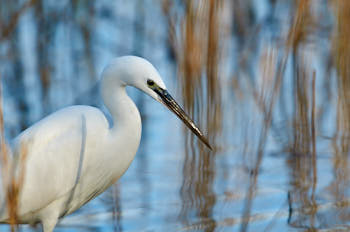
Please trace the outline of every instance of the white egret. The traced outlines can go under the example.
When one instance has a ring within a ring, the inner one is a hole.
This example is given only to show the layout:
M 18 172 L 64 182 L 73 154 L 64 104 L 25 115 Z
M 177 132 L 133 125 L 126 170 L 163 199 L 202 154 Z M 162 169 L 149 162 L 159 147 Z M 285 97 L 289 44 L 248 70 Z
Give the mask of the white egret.
M 58 219 L 73 212 L 92 199 L 100 194 L 119 179 L 127 169 L 133 160 L 139 145 L 141 134 L 141 121 L 139 111 L 126 92 L 125 87 L 130 86 L 136 87 L 170 109 L 210 148 L 209 144 L 194 122 L 189 118 L 169 94 L 158 72 L 149 62 L 142 58 L 133 56 L 124 56 L 113 60 L 103 71 L 101 82 L 101 91 L 104 102 L 113 119 L 113 125 L 109 125 L 105 116 L 99 109 L 89 106 L 71 106 L 60 110 L 48 116 L 30 127 L 17 136 L 12 143 L 13 161 L 20 162 L 22 156 L 21 147 L 25 146 L 25 163 L 22 169 L 15 172 L 24 172 L 24 180 L 19 195 L 19 202 L 17 212 L 18 223 L 31 224 L 41 223 L 45 232 L 53 231 Z M 0 213 L 0 223 L 9 223 L 9 212 L 4 203 L 6 199 L 6 191 L 0 190 L 0 207 L 4 206 Z

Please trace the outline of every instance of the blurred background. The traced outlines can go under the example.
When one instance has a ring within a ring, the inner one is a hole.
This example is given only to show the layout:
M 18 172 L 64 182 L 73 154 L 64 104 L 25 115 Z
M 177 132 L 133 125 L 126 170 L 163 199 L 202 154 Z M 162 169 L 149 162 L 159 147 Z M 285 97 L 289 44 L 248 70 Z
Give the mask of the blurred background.
M 181 122 L 161 105 L 134 89 L 128 90 L 141 112 L 143 125 L 142 140 L 137 156 L 126 174 L 104 194 L 61 221 L 55 231 L 301 231 L 350 231 L 350 158 L 350 1 L 346 0 L 94 0 L 0 0 L 0 74 L 3 92 L 5 132 L 7 140 L 11 140 L 21 131 L 47 115 L 63 107 L 74 104 L 87 104 L 104 108 L 99 96 L 98 81 L 103 68 L 113 57 L 132 54 L 146 58 L 158 69 L 169 90 L 207 135 L 214 149 L 209 151 L 183 127 Z M 19 231 L 40 231 L 40 227 L 20 226 Z M 11 231 L 8 225 L 0 225 L 0 231 Z

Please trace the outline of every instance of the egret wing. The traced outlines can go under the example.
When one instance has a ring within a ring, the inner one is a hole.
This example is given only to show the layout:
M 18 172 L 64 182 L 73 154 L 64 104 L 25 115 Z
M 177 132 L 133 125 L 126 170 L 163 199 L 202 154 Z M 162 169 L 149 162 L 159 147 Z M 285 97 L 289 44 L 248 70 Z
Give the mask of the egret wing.
M 85 155 L 87 149 L 90 153 L 103 139 L 103 134 L 108 128 L 108 124 L 103 114 L 96 108 L 84 106 L 76 106 L 63 109 L 51 115 L 35 124 L 23 132 L 14 139 L 12 146 L 17 165 L 16 174 L 17 177 L 23 175 L 24 179 L 20 199 L 19 214 L 35 213 L 36 210 L 41 210 L 64 196 L 67 196 L 78 183 L 81 173 L 83 162 L 90 158 Z M 87 147 L 86 140 L 93 136 L 96 141 L 92 142 Z M 98 137 L 92 135 L 98 133 Z

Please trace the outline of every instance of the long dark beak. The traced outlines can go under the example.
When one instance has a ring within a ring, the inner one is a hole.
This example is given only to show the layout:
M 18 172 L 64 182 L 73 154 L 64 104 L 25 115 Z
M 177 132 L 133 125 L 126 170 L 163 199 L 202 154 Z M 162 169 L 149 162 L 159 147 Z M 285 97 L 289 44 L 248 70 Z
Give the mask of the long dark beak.
M 193 121 L 183 110 L 172 97 L 168 92 L 168 91 L 159 87 L 153 89 L 160 97 L 165 106 L 168 108 L 178 116 L 193 133 L 211 150 L 212 150 L 212 148 L 207 140 L 204 136 L 203 134 L 195 124 Z

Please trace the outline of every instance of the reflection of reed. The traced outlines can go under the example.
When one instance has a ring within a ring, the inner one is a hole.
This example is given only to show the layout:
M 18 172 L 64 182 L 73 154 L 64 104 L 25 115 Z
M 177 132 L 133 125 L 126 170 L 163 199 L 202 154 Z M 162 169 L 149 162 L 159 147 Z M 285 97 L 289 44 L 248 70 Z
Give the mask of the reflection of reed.
M 22 186 L 23 186 L 25 170 L 25 163 L 27 159 L 27 150 L 26 144 L 20 144 L 19 150 L 15 151 L 15 157 L 11 156 L 10 149 L 7 144 L 5 139 L 4 128 L 3 112 L 2 95 L 2 87 L 0 84 L 0 169 L 1 171 L 0 176 L 2 185 L 0 189 L 0 216 L 4 216 L 8 218 L 7 220 L 11 227 L 11 231 L 16 231 L 18 226 L 18 216 L 19 197 Z
M 185 108 L 195 120 L 201 128 L 206 128 L 209 136 L 209 141 L 214 145 L 217 132 L 221 129 L 221 98 L 220 83 L 218 78 L 220 55 L 220 13 L 223 2 L 211 0 L 202 2 L 184 1 L 185 9 L 185 15 L 182 23 L 180 43 L 172 46 L 179 48 L 175 55 L 179 65 L 179 72 Z M 183 203 L 180 217 L 182 218 L 184 223 L 187 224 L 191 213 L 196 213 L 200 220 L 209 220 L 211 226 L 207 227 L 205 231 L 213 231 L 215 227 L 215 222 L 212 218 L 212 210 L 215 203 L 215 195 L 213 191 L 213 183 L 215 172 L 214 154 L 210 153 L 202 144 L 194 140 L 193 136 L 184 131 L 187 141 L 183 171 L 183 182 L 181 190 L 181 195 Z M 171 38 L 175 34 L 170 34 L 169 40 L 175 42 L 176 38 Z M 168 21 L 173 22 L 170 18 Z M 170 33 L 175 31 L 169 30 Z
M 293 199 L 294 207 L 298 207 L 304 213 L 294 220 L 293 226 L 299 227 L 304 223 L 305 228 L 315 228 L 316 223 L 323 224 L 321 221 L 315 221 L 318 214 L 318 204 L 316 201 L 317 170 L 316 135 L 315 123 L 316 119 L 315 104 L 315 72 L 313 76 L 312 87 L 312 94 L 310 94 L 310 70 L 306 69 L 307 63 L 301 51 L 306 38 L 310 36 L 310 30 L 305 30 L 312 26 L 309 8 L 310 1 L 299 1 L 299 7 L 297 13 L 298 21 L 301 29 L 296 28 L 300 39 L 293 44 L 293 55 L 294 71 L 296 76 L 295 87 L 295 105 L 294 130 L 294 143 L 292 149 L 293 155 L 289 157 L 289 165 L 291 166 L 292 174 L 291 186 L 293 187 Z M 345 38 L 350 36 L 348 25 L 350 22 L 350 2 L 341 0 L 339 1 L 334 1 L 337 22 L 337 26 L 333 38 L 333 62 L 337 71 L 337 104 L 336 133 L 332 140 L 334 149 L 333 160 L 335 178 L 329 187 L 335 201 L 340 202 L 346 198 L 346 192 L 349 187 L 349 181 L 348 156 L 350 145 L 349 141 L 350 123 L 350 97 L 349 93 L 350 85 L 349 77 L 350 57 L 350 47 L 348 42 Z M 305 225 L 304 218 L 309 218 L 310 222 Z M 312 96 L 312 103 L 310 104 L 310 96 Z M 328 83 L 328 78 L 324 81 Z M 340 212 L 344 211 L 339 208 Z
M 286 159 L 290 180 L 289 187 L 292 207 L 299 214 L 293 214 L 290 226 L 297 227 L 314 228 L 319 211 L 317 199 L 321 197 L 318 181 L 323 178 L 316 173 L 323 168 L 317 167 L 318 156 L 316 145 L 323 145 L 323 135 L 334 129 L 334 135 L 326 134 L 325 138 L 331 138 L 332 157 L 334 177 L 327 189 L 336 202 L 342 202 L 348 195 L 349 188 L 350 116 L 350 45 L 348 41 L 350 34 L 350 2 L 346 0 L 323 1 L 311 0 L 282 1 L 266 0 L 266 19 L 261 20 L 261 13 L 252 0 L 233 0 L 180 1 L 162 0 L 163 7 L 169 27 L 167 32 L 170 54 L 164 64 L 171 63 L 175 59 L 179 65 L 179 80 L 186 110 L 209 136 L 209 140 L 217 152 L 221 142 L 216 136 L 223 126 L 231 133 L 224 142 L 231 144 L 235 136 L 240 137 L 239 150 L 247 151 L 238 154 L 249 168 L 250 181 L 243 212 L 244 220 L 239 220 L 242 230 L 247 230 L 255 209 L 260 206 L 253 204 L 259 186 L 257 181 L 264 169 L 261 164 L 266 152 L 267 137 L 272 138 L 281 149 L 289 153 Z M 16 111 L 12 135 L 28 126 L 31 122 L 54 110 L 62 103 L 67 105 L 72 102 L 54 98 L 66 91 L 69 96 L 76 97 L 76 92 L 85 89 L 80 84 L 94 82 L 97 55 L 93 51 L 111 50 L 154 57 L 143 52 L 154 50 L 152 40 L 159 42 L 165 37 L 161 34 L 163 24 L 156 24 L 160 29 L 149 29 L 149 14 L 155 14 L 154 6 L 148 8 L 147 4 L 134 2 L 132 12 L 121 15 L 111 7 L 104 8 L 92 1 L 67 1 L 63 8 L 54 8 L 55 4 L 42 0 L 15 1 L 1 5 L 0 18 L 0 42 L 5 44 L 5 53 L 1 53 L 2 61 L 9 63 L 3 65 L 7 91 Z M 181 214 L 184 224 L 192 224 L 191 215 L 210 232 L 220 223 L 212 219 L 213 208 L 217 201 L 213 185 L 215 174 L 214 154 L 210 153 L 186 131 L 187 135 L 181 194 L 183 206 Z M 38 87 L 34 88 L 26 82 L 27 61 L 23 57 L 21 28 L 19 24 L 28 25 L 19 18 L 31 7 L 31 36 L 34 40 L 32 57 L 37 65 L 32 74 Z M 139 181 L 144 190 L 151 187 L 151 182 L 143 171 L 151 161 L 141 154 L 137 159 Z M 231 58 L 227 61 L 232 67 L 223 67 L 234 73 L 226 86 L 218 81 L 224 51 Z M 222 107 L 221 93 L 227 91 L 229 96 L 227 108 L 241 106 L 237 114 L 246 121 L 239 122 Z M 104 28 L 118 36 L 107 42 L 104 33 L 100 33 L 101 21 L 112 24 Z M 222 50 L 222 34 L 227 34 L 234 50 Z M 117 37 L 128 32 L 132 33 L 131 44 Z M 232 20 L 232 30 L 222 33 L 227 27 L 221 23 L 225 20 Z M 143 116 L 145 99 L 141 96 L 137 102 Z M 63 58 L 55 52 L 57 48 L 62 50 L 68 64 L 60 64 Z M 340 216 L 346 219 L 346 207 L 339 207 Z M 121 205 L 118 192 L 115 210 L 120 211 Z M 147 194 L 142 205 L 146 209 L 150 207 Z M 222 125 L 223 113 L 231 122 Z M 252 98 L 256 103 L 253 110 L 248 106 Z M 26 98 L 34 92 L 39 93 L 37 97 Z M 122 214 L 116 214 L 116 222 L 120 222 Z M 2 164 L 6 166 L 6 156 L 2 156 Z M 231 153 L 224 158 L 232 162 Z M 228 9 L 229 15 L 223 15 L 224 8 Z M 227 164 L 226 173 L 233 172 Z M 33 114 L 34 108 L 39 109 L 39 113 Z M 59 73 L 58 66 L 66 71 Z M 250 116 L 258 109 L 259 114 Z M 228 127 L 233 125 L 242 126 L 238 128 Z M 62 81 L 58 75 L 67 77 Z M 92 99 L 83 99 L 85 104 Z M 251 122 L 254 126 L 245 127 Z M 219 191 L 226 187 L 218 186 Z M 67 34 L 61 38 L 62 31 Z M 257 61 L 260 65 L 257 71 Z
M 334 1 L 334 6 L 336 18 L 336 29 L 335 29 L 332 43 L 334 55 L 333 60 L 337 73 L 337 112 L 336 133 L 333 142 L 333 147 L 334 151 L 333 156 L 333 165 L 334 179 L 329 188 L 330 192 L 336 201 L 343 201 L 348 195 L 350 184 L 349 151 L 350 153 L 350 73 L 350 45 L 348 39 L 350 36 L 350 30 L 349 26 L 350 20 L 350 2 L 345 0 Z M 343 218 L 349 220 L 348 214 L 346 210 L 339 209 L 339 215 Z
M 11 23 L 16 23 L 21 13 L 21 10 L 25 11 L 24 10 L 31 5 L 26 4 L 26 8 L 22 8 L 13 14 L 18 16 L 16 18 L 14 15 L 9 23 L 13 28 L 10 29 L 11 33 L 4 38 L 9 40 L 11 58 L 11 64 L 9 70 L 10 75 L 6 75 L 9 73 L 4 73 L 3 77 L 6 79 L 11 79 L 10 83 L 7 81 L 5 82 L 12 93 L 18 93 L 13 96 L 15 100 L 16 104 L 16 108 L 18 112 L 22 113 L 17 115 L 19 119 L 16 127 L 20 130 L 27 128 L 29 123 L 27 113 L 29 109 L 27 98 L 27 93 L 24 82 L 24 64 L 23 59 L 21 55 L 22 51 L 17 42 L 19 40 L 20 36 L 19 30 L 16 30 L 16 24 L 11 25 Z M 11 1 L 11 5 L 14 9 L 18 2 L 18 1 Z M 3 33 L 7 33 L 4 30 Z
M 289 44 L 292 50 L 293 72 L 294 96 L 294 103 L 293 105 L 294 111 L 292 120 L 293 124 L 293 134 L 292 141 L 289 143 L 291 154 L 288 158 L 288 164 L 292 172 L 291 179 L 291 185 L 292 189 L 291 196 L 291 202 L 295 206 L 308 211 L 303 211 L 309 220 L 309 227 L 314 229 L 315 223 L 315 218 L 317 211 L 317 207 L 315 199 L 315 191 L 317 184 L 316 142 L 315 107 L 315 71 L 311 80 L 311 70 L 306 67 L 310 66 L 307 61 L 305 50 L 308 40 L 315 25 L 311 12 L 311 1 L 307 0 L 301 0 L 296 3 L 296 12 L 293 24 L 289 34 Z M 298 225 L 299 218 L 295 220 L 293 227 Z
M 50 112 L 49 106 L 50 108 L 49 93 L 52 76 L 52 58 L 53 33 L 50 31 L 56 26 L 57 20 L 53 18 L 52 14 L 45 13 L 46 10 L 44 5 L 44 1 L 40 0 L 35 5 L 36 22 L 39 32 L 37 38 L 37 43 L 38 69 L 42 93 L 41 99 L 42 103 L 42 111 L 45 116 Z M 42 17 L 45 17 L 45 20 L 42 20 Z
M 293 54 L 295 78 L 295 108 L 293 122 L 293 135 L 294 133 L 291 149 L 292 153 L 289 157 L 288 166 L 289 164 L 292 174 L 291 179 L 292 193 L 294 204 L 298 204 L 298 207 L 306 209 L 312 207 L 313 204 L 310 197 L 310 192 L 312 185 L 312 163 L 310 150 L 311 140 L 311 132 L 309 116 L 310 116 L 309 86 L 309 77 L 305 68 L 303 60 L 303 57 L 297 54 Z
M 289 157 L 291 166 L 293 191 L 298 199 L 298 202 L 302 202 L 302 207 L 308 208 L 315 204 L 315 190 L 317 182 L 316 152 L 315 117 L 315 89 L 315 83 L 313 79 L 313 101 L 311 105 L 310 100 L 310 70 L 307 69 L 308 65 L 305 57 L 305 45 L 309 37 L 314 25 L 313 17 L 310 12 L 310 0 L 300 0 L 295 3 L 296 9 L 294 16 L 288 35 L 284 49 L 284 54 L 277 68 L 276 80 L 269 83 L 265 81 L 266 77 L 263 75 L 263 83 L 260 97 L 257 93 L 254 94 L 259 107 L 264 116 L 256 160 L 255 167 L 250 177 L 250 182 L 243 215 L 244 218 L 249 218 L 255 193 L 259 171 L 265 149 L 266 140 L 269 128 L 273 122 L 274 115 L 273 112 L 274 104 L 277 100 L 284 101 L 283 94 L 279 95 L 280 90 L 281 79 L 284 78 L 289 55 L 291 54 L 293 64 L 292 68 L 293 72 L 292 81 L 294 85 L 294 99 L 292 100 L 294 112 L 292 120 L 293 122 L 293 136 L 289 138 L 288 133 L 284 134 L 282 130 L 282 137 L 287 137 L 290 150 L 294 154 Z M 248 227 L 249 221 L 242 222 L 241 231 L 247 231 Z M 270 62 L 274 63 L 272 59 L 268 58 L 264 64 L 267 68 L 271 66 Z M 283 104 L 281 108 L 284 116 L 289 116 Z M 312 227 L 313 224 L 313 216 L 316 212 L 312 211 L 310 219 Z M 313 148 L 313 159 L 311 159 L 311 144 Z M 309 194 L 311 186 L 312 190 L 311 198 Z M 281 131 L 277 132 L 281 135 Z
M 302 217 L 306 213 L 297 209 L 296 210 L 292 209 L 287 210 L 285 207 L 277 212 L 269 212 L 255 213 L 248 218 L 238 217 L 228 217 L 221 219 L 216 222 L 217 228 L 223 229 L 221 231 L 236 231 L 232 228 L 234 228 L 240 224 L 245 223 L 251 223 L 262 224 L 272 218 L 279 220 L 283 220 L 290 215 L 291 212 L 293 217 Z M 330 220 L 334 219 L 335 215 L 329 215 L 328 212 L 333 210 L 337 210 L 340 208 L 346 210 L 350 203 L 350 199 L 345 199 L 341 202 L 332 202 L 322 203 L 318 205 L 318 211 L 323 214 L 319 219 L 326 221 L 331 217 Z M 348 231 L 348 226 L 338 225 L 334 226 L 331 230 L 313 229 L 309 229 L 309 226 L 303 225 L 298 226 L 292 225 L 297 227 L 303 231 L 341 231 L 339 232 Z M 206 228 L 210 227 L 210 222 L 203 221 L 205 222 L 198 223 L 182 228 L 181 231 L 202 231 Z M 274 228 L 273 223 L 264 228 L 260 227 L 258 231 L 268 232 L 277 230 Z M 277 231 L 281 231 L 278 228 Z
M 16 190 L 15 186 L 11 180 L 11 157 L 9 156 L 9 152 L 8 147 L 5 140 L 4 127 L 3 109 L 2 96 L 2 85 L 0 85 L 0 147 L 0 165 L 1 171 L 0 176 L 2 185 L 0 189 L 0 215 L 3 215 L 5 213 L 9 216 L 9 220 L 11 227 L 11 231 L 15 231 L 16 227 L 17 217 L 17 199 L 18 195 L 15 194 Z
M 0 83 L 0 167 L 1 172 L 0 175 L 2 185 L 0 188 L 0 216 L 9 218 L 7 220 L 11 227 L 11 231 L 16 231 L 17 229 L 18 217 L 17 219 L 19 200 L 19 196 L 24 179 L 25 168 L 25 164 L 27 156 L 26 145 L 21 143 L 17 156 L 18 154 L 19 159 L 14 160 L 9 147 L 5 139 L 4 126 L 2 96 L 3 96 L 2 87 Z M 17 28 L 17 24 L 21 15 L 37 1 L 32 0 L 26 2 L 20 7 L 17 10 L 18 1 L 11 1 L 10 8 L 12 13 L 8 19 L 8 21 L 2 21 L 0 16 L 0 42 L 9 40 L 11 55 L 12 53 L 13 64 L 11 68 L 13 82 L 8 86 L 13 92 L 17 92 L 16 98 L 17 108 L 19 112 L 27 112 L 28 108 L 24 86 L 23 73 L 23 65 L 21 57 L 21 50 L 17 43 L 19 35 Z M 19 129 L 25 129 L 28 125 L 27 116 L 24 114 L 19 114 Z M 1 11 L 0 14 L 5 12 Z
M 272 122 L 273 114 L 273 110 L 279 93 L 284 72 L 285 72 L 286 63 L 288 55 L 286 53 L 283 58 L 279 63 L 277 70 L 276 75 L 274 79 L 271 83 L 272 87 L 269 86 L 269 92 L 265 94 L 270 97 L 265 98 L 259 103 L 263 105 L 262 106 L 263 120 L 261 132 L 259 139 L 257 150 L 257 154 L 255 164 L 253 165 L 254 169 L 250 172 L 249 185 L 248 191 L 246 197 L 242 214 L 244 218 L 250 218 L 254 198 L 256 194 L 257 189 L 257 185 L 259 172 L 265 151 L 266 144 L 269 130 Z M 243 220 L 239 231 L 248 231 L 249 220 Z M 266 91 L 267 90 L 262 90 L 262 93 Z M 269 59 L 267 60 L 273 61 L 273 59 Z
M 337 70 L 338 92 L 337 119 L 338 123 L 337 128 L 337 132 L 336 136 L 340 141 L 340 151 L 345 153 L 344 155 L 348 154 L 350 146 L 349 140 L 350 130 L 350 90 L 350 78 L 349 80 L 350 72 L 350 45 L 347 39 L 350 35 L 350 30 L 348 24 L 350 21 L 350 1 L 335 1 L 336 12 L 337 18 L 337 29 L 335 30 L 335 34 L 333 42 L 334 55 L 336 70 Z
M 17 11 L 13 12 L 12 12 L 11 16 L 5 24 L 5 22 L 0 20 L 0 41 L 7 39 L 12 35 L 17 27 L 17 24 L 20 18 L 25 11 L 36 3 L 37 0 L 32 0 L 25 2 Z M 6 7 L 12 9 L 17 7 L 19 2 L 13 1 L 10 2 L 14 4 L 9 7 L 9 6 Z M 3 3 L 2 3 L 2 4 L 6 5 Z

